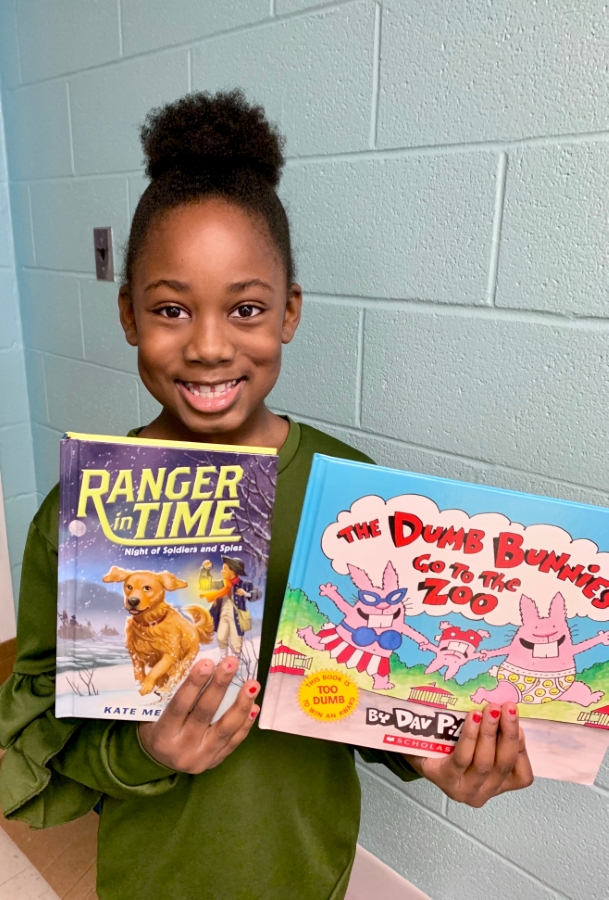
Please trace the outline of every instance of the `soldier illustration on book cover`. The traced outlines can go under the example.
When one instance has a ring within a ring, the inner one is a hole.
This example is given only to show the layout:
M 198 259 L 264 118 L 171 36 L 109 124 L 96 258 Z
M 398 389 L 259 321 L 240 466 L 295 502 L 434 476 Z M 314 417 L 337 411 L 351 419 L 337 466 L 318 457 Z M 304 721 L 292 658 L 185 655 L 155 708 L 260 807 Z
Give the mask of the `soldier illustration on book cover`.
M 276 466 L 275 455 L 84 441 L 66 440 L 62 449 L 62 500 L 60 534 L 58 633 L 58 709 L 65 714 L 140 718 L 158 715 L 197 659 L 203 655 L 218 659 L 230 652 L 240 659 L 235 688 L 257 671 Z

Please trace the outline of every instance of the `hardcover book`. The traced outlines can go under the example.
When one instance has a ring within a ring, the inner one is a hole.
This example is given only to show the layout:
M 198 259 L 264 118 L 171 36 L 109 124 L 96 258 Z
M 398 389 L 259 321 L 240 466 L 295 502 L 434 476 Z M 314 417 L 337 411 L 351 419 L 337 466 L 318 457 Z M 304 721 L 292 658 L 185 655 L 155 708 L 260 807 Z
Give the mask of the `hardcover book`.
M 310 476 L 260 720 L 260 727 L 433 757 L 452 752 L 467 712 L 488 703 L 518 703 L 520 716 L 576 724 L 584 728 L 609 729 L 609 510 L 605 509 L 315 455 Z
M 158 717 L 197 659 L 206 656 L 217 662 L 225 655 L 237 655 L 240 664 L 220 711 L 232 703 L 242 683 L 257 672 L 277 465 L 276 450 L 267 449 L 69 434 L 61 441 L 56 715 L 146 721 Z

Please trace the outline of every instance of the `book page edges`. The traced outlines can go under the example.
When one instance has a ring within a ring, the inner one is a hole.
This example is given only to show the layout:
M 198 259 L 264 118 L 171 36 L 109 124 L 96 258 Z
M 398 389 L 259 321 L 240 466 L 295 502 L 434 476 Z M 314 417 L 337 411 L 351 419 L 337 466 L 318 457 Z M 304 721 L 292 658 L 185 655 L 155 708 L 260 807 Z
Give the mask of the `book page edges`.
M 329 458 L 320 454 L 314 454 L 301 515 L 301 520 L 299 528 L 308 531 L 309 539 L 307 546 L 301 548 L 296 543 L 288 577 L 287 590 L 293 589 L 293 585 L 303 578 L 306 569 L 311 544 L 314 538 L 314 529 L 309 527 L 309 523 L 315 516 L 319 508 L 319 503 L 322 492 L 327 470 L 327 462 Z M 278 709 L 281 703 L 281 699 L 283 684 L 283 679 L 275 696 L 275 701 L 272 706 L 264 698 L 258 726 L 263 729 L 275 729 L 275 721 Z M 274 646 L 276 646 L 279 630 L 285 621 L 281 612 Z
M 178 449 L 200 449 L 208 451 L 215 451 L 237 453 L 246 453 L 252 455 L 277 455 L 277 450 L 274 448 L 202 443 L 179 441 L 159 440 L 143 438 L 133 438 L 118 436 L 98 435 L 67 432 L 64 439 L 99 442 L 111 444 L 118 444 L 138 446 L 170 447 Z
M 80 462 L 80 444 L 75 445 L 62 447 L 60 451 L 60 482 L 63 493 L 60 499 L 60 521 L 67 520 L 69 512 L 72 506 L 72 494 L 77 488 L 77 482 L 71 474 L 74 467 L 78 473 Z M 60 628 L 59 607 L 61 606 L 70 614 L 76 611 L 76 597 L 78 546 L 78 539 L 74 556 L 72 578 L 68 583 L 64 580 L 58 583 L 58 591 L 55 629 L 57 637 Z M 59 718 L 61 707 L 68 705 L 68 712 L 61 712 L 61 716 L 69 716 L 74 714 L 73 701 L 73 695 L 71 695 L 69 704 L 64 697 L 60 705 L 56 696 L 55 711 Z M 74 640 L 69 641 L 71 662 L 75 661 Z M 73 446 L 76 452 L 71 452 Z

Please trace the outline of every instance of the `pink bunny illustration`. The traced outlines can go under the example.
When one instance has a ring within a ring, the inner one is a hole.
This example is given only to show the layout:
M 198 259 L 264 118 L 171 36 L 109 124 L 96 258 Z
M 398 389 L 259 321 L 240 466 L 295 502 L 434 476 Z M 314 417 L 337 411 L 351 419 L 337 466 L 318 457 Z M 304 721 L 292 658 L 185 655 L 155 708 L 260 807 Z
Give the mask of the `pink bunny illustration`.
M 444 680 L 454 677 L 462 666 L 471 660 L 485 658 L 484 651 L 476 652 L 482 638 L 490 638 L 490 633 L 482 629 L 475 630 L 471 629 L 465 631 L 457 626 L 452 626 L 447 620 L 440 623 L 441 634 L 435 637 L 439 644 L 428 643 L 427 649 L 435 653 L 435 658 L 428 666 L 425 671 L 426 674 L 433 673 L 445 667 Z
M 343 620 L 335 626 L 329 623 L 316 634 L 311 626 L 298 630 L 298 635 L 313 649 L 328 651 L 336 661 L 360 672 L 366 672 L 373 678 L 373 688 L 377 690 L 389 690 L 395 686 L 389 680 L 391 654 L 401 646 L 403 636 L 407 636 L 418 643 L 421 649 L 436 649 L 422 634 L 406 624 L 404 620 L 406 613 L 404 601 L 408 589 L 399 587 L 397 572 L 390 561 L 383 572 L 382 587 L 375 587 L 366 572 L 358 567 L 349 564 L 348 569 L 352 580 L 358 589 L 358 598 L 353 606 L 343 598 L 335 585 L 329 583 L 320 585 L 320 595 L 330 598 L 344 615 Z
M 511 643 L 503 648 L 481 651 L 482 659 L 506 655 L 505 661 L 501 663 L 496 673 L 498 681 L 497 687 L 491 690 L 480 688 L 470 698 L 476 703 L 487 701 L 501 704 L 508 701 L 530 704 L 546 703 L 558 699 L 587 707 L 603 698 L 604 691 L 593 691 L 584 683 L 576 680 L 575 655 L 600 644 L 609 645 L 609 631 L 599 631 L 597 636 L 574 645 L 567 620 L 565 601 L 561 592 L 553 597 L 548 617 L 541 617 L 534 601 L 525 595 L 521 596 L 520 608 L 522 623 Z

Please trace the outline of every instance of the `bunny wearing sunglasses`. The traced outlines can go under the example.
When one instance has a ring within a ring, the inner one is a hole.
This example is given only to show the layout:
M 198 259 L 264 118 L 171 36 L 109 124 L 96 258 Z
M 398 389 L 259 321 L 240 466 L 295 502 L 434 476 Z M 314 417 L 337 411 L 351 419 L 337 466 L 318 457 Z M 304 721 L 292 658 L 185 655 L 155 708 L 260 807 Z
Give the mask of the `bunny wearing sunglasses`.
M 388 690 L 394 686 L 389 679 L 391 654 L 401 647 L 404 636 L 414 640 L 421 649 L 428 649 L 428 639 L 405 623 L 406 612 L 405 603 L 407 589 L 399 586 L 397 572 L 390 561 L 384 569 L 381 587 L 375 586 L 365 571 L 353 565 L 348 566 L 350 576 L 358 591 L 354 606 L 341 596 L 336 585 L 324 584 L 320 586 L 320 595 L 329 598 L 343 614 L 343 620 L 335 626 L 331 622 L 315 634 L 311 625 L 299 630 L 298 634 L 310 648 L 327 651 L 334 660 L 350 669 L 368 673 L 372 678 L 374 690 Z

